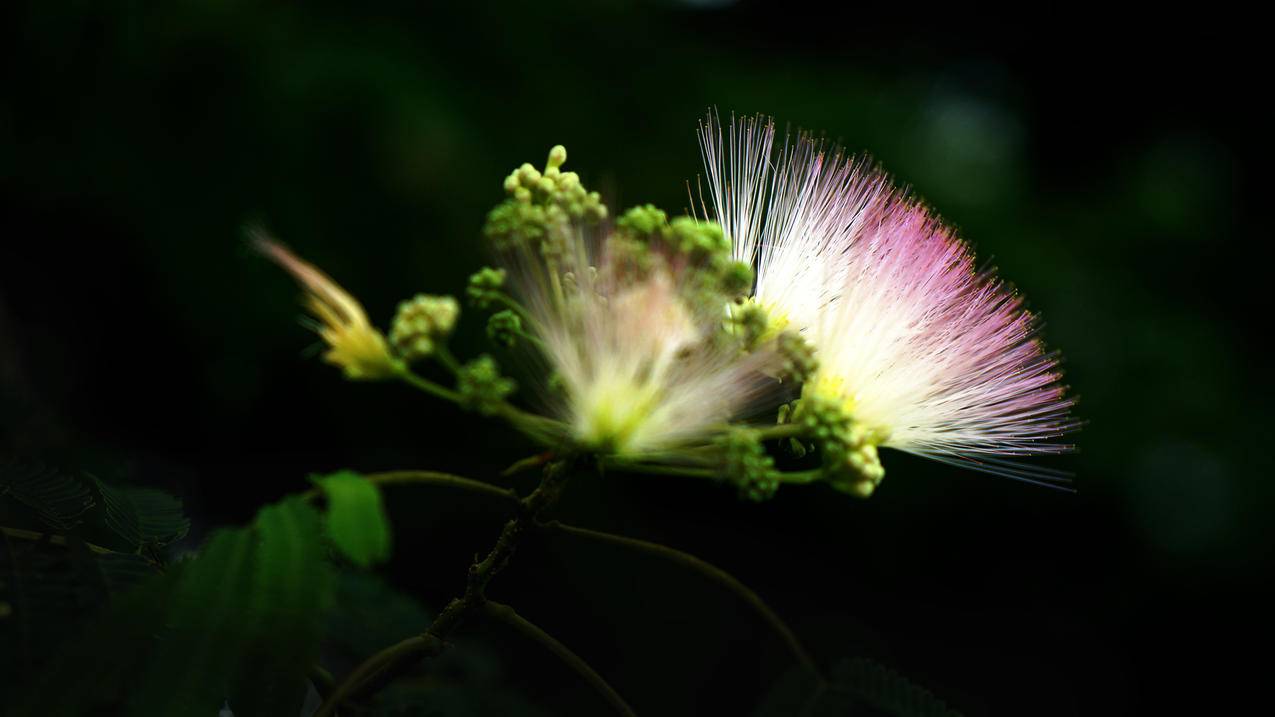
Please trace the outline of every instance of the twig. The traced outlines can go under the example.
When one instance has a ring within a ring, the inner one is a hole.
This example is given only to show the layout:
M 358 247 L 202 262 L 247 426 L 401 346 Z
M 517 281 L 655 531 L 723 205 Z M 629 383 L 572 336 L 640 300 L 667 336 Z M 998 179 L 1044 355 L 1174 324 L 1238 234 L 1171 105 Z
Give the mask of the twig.
M 36 542 L 44 540 L 50 544 L 68 548 L 70 544 L 66 537 L 61 535 L 44 533 L 24 529 L 4 527 L 0 527 L 0 531 L 6 536 Z M 102 555 L 109 555 L 122 554 L 120 552 L 91 543 L 84 542 L 85 547 L 91 552 Z
M 526 532 L 534 528 L 541 514 L 556 503 L 567 480 L 574 461 L 569 456 L 547 465 L 540 483 L 532 493 L 520 500 L 518 514 L 505 523 L 496 543 L 486 557 L 470 566 L 464 594 L 450 602 L 422 635 L 411 637 L 372 656 L 359 665 L 336 686 L 315 713 L 313 717 L 331 717 L 341 703 L 370 687 L 390 679 L 412 659 L 421 656 L 431 656 L 442 651 L 447 638 L 469 614 L 481 608 L 486 599 L 484 591 L 491 579 L 504 568 Z
M 636 717 L 635 713 L 625 700 L 594 670 L 582 659 L 567 647 L 537 626 L 519 615 L 512 607 L 492 601 L 486 601 L 483 605 L 484 613 L 509 625 L 528 638 L 541 644 L 575 671 L 599 693 L 617 713 L 631 717 Z
M 821 686 L 826 682 L 821 670 L 788 625 L 765 603 L 759 595 L 725 570 L 691 554 L 657 543 L 551 521 L 541 526 L 548 531 L 571 535 L 640 551 L 672 561 L 694 570 L 734 592 L 757 612 L 783 640 L 800 663 L 818 679 Z
M 501 472 L 501 477 L 509 477 L 530 469 L 539 468 L 554 458 L 554 451 L 545 451 L 516 461 Z

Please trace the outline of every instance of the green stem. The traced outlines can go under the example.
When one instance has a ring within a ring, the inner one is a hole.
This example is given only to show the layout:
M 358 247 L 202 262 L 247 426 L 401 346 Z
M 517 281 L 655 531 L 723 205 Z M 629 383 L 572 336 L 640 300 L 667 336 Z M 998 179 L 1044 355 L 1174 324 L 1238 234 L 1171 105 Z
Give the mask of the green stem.
M 433 396 L 458 404 L 462 401 L 460 394 L 422 377 L 416 374 L 409 369 L 404 368 L 397 373 L 398 377 L 407 383 Z
M 635 713 L 625 700 L 594 670 L 585 661 L 556 639 L 517 613 L 512 607 L 492 601 L 488 601 L 483 604 L 483 610 L 486 615 L 509 625 L 526 637 L 541 644 L 575 671 L 599 693 L 617 713 L 629 717 L 636 717 Z
M 802 435 L 806 432 L 806 427 L 799 423 L 786 423 L 782 424 L 777 424 L 756 430 L 758 430 L 760 440 L 774 440 L 786 438 L 798 437 Z
M 469 569 L 464 593 L 450 602 L 422 635 L 409 638 L 376 654 L 358 666 L 337 685 L 315 713 L 315 717 L 331 717 L 341 703 L 369 688 L 373 689 L 391 679 L 415 657 L 436 654 L 441 651 L 447 638 L 467 616 L 481 608 L 486 601 L 485 587 L 506 565 L 525 534 L 535 528 L 542 514 L 557 502 L 573 468 L 574 458 L 569 456 L 547 464 L 541 482 L 532 493 L 518 501 L 518 513 L 505 523 L 495 545 L 483 559 L 472 564 Z
M 816 482 L 822 479 L 825 475 L 823 469 L 811 469 L 811 470 L 788 472 L 779 472 L 775 475 L 781 483 L 792 484 L 808 484 Z
M 335 685 L 334 679 L 330 672 L 321 665 L 317 664 L 311 666 L 308 676 L 321 698 L 325 698 L 330 694 Z
M 453 374 L 458 374 L 460 370 L 460 364 L 450 351 L 446 345 L 440 343 L 435 346 L 434 353 L 439 362 Z
M 547 346 L 540 338 L 524 331 L 519 330 L 514 332 L 518 337 L 533 344 L 543 353 L 547 353 Z
M 527 470 L 541 467 L 554 458 L 554 451 L 546 451 L 516 461 L 500 473 L 501 477 L 507 478 Z
M 553 520 L 541 526 L 546 530 L 623 547 L 666 559 L 689 568 L 732 591 L 752 607 L 784 641 L 798 661 L 818 679 L 821 686 L 825 681 L 820 669 L 789 626 L 771 609 L 759 595 L 725 570 L 691 554 L 657 543 L 565 524 Z
M 519 498 L 512 490 L 465 477 L 441 472 L 405 470 L 364 474 L 365 479 L 382 487 L 391 485 L 408 484 L 420 484 L 450 487 L 490 496 L 515 504 L 519 503 Z M 301 494 L 304 499 L 313 500 L 321 494 L 317 486 Z
M 4 527 L 0 527 L 0 531 L 4 536 L 35 542 L 45 540 L 50 544 L 62 547 L 69 547 L 70 543 L 66 537 L 61 535 L 44 533 L 24 529 Z M 118 551 L 112 550 L 92 543 L 84 542 L 84 546 L 91 552 L 102 555 L 123 554 Z
M 502 402 L 497 406 L 496 414 L 504 418 L 517 429 L 535 440 L 542 441 L 550 440 L 562 435 L 561 423 L 555 420 L 523 411 L 506 402 Z M 401 380 L 431 395 L 461 405 L 461 397 L 459 393 L 420 376 L 404 366 L 397 374 Z
M 521 304 L 502 292 L 493 294 L 493 298 L 499 303 L 517 314 L 530 325 L 535 325 L 536 323 L 534 319 L 525 308 Z
M 314 713 L 314 717 L 331 717 L 339 705 L 354 695 L 359 688 L 373 681 L 393 665 L 402 663 L 412 658 L 437 655 L 444 649 L 444 642 L 427 633 L 422 635 L 413 636 L 380 651 L 359 665 L 337 685 L 331 689 L 318 710 Z
M 631 473 L 637 473 L 657 475 L 670 475 L 714 479 L 719 478 L 721 473 L 713 469 L 661 464 L 640 463 L 627 461 L 620 459 L 610 458 L 605 460 L 602 464 L 604 468 Z
M 669 475 L 708 479 L 721 479 L 724 475 L 716 469 L 673 465 L 634 462 L 621 459 L 609 458 L 602 463 L 604 468 L 626 472 L 654 475 Z M 776 472 L 774 477 L 782 483 L 800 485 L 813 483 L 822 479 L 824 474 L 819 468 L 810 470 L 789 472 Z

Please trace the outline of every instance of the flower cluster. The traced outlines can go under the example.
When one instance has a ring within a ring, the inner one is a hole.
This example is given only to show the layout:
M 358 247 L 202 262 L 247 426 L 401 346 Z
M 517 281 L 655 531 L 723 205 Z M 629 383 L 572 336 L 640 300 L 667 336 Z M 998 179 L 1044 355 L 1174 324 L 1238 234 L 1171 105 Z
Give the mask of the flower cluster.
M 876 445 L 1029 480 L 1048 480 L 1052 474 L 1006 461 L 1010 457 L 1061 452 L 1070 448 L 1054 439 L 1076 426 L 1068 414 L 1072 403 L 1059 383 L 1056 355 L 1045 352 L 1035 334 L 1035 319 L 1022 309 L 1021 299 L 988 272 L 977 271 L 970 248 L 921 203 L 894 187 L 884 174 L 809 135 L 799 134 L 776 149 L 774 122 L 762 117 L 745 118 L 724 129 L 712 114 L 699 131 L 713 212 L 734 241 L 735 256 L 757 263 L 756 302 L 793 323 L 812 344 L 820 367 L 805 381 L 803 402 L 818 401 L 824 414 L 835 404 L 848 420 L 864 429 L 871 455 L 863 447 L 850 451 L 858 491 L 881 480 Z M 840 447 L 824 458 L 835 465 L 843 452 Z
M 925 206 L 897 188 L 875 167 L 805 133 L 776 142 L 774 122 L 761 116 L 723 124 L 712 114 L 699 130 L 709 196 L 701 201 L 702 217 L 671 217 L 653 205 L 638 205 L 614 217 L 575 172 L 565 171 L 566 149 L 554 146 L 543 169 L 524 163 L 504 180 L 505 198 L 487 217 L 483 233 L 499 264 L 471 275 L 466 292 L 472 306 L 489 311 L 486 335 L 499 350 L 521 355 L 540 389 L 527 410 L 511 404 L 517 387 L 486 354 L 462 365 L 445 346 L 461 312 L 452 297 L 421 295 L 400 305 L 388 339 L 370 324 L 361 305 L 326 276 L 271 240 L 258 239 L 259 248 L 300 280 L 329 350 L 324 357 L 354 379 L 397 378 L 484 415 L 500 416 L 556 452 L 587 453 L 618 469 L 716 476 L 751 501 L 768 498 L 784 483 L 822 482 L 851 495 L 868 497 L 885 476 L 878 448 L 886 447 L 1028 480 L 1052 482 L 1054 474 L 1007 461 L 1015 457 L 1067 450 L 1054 439 L 1074 426 L 1053 355 L 1044 351 L 1020 299 L 988 272 L 976 271 L 970 249 Z M 452 390 L 415 373 L 411 364 L 427 358 L 435 359 L 456 378 Z

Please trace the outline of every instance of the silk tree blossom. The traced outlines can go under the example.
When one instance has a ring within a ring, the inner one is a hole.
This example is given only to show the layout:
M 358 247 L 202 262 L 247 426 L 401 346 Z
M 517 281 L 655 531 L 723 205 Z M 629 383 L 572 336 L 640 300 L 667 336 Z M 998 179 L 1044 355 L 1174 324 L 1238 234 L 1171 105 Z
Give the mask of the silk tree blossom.
M 743 355 L 736 346 L 718 344 L 713 334 L 721 329 L 720 316 L 701 310 L 688 296 L 690 274 L 675 270 L 666 256 L 635 257 L 612 236 L 595 243 L 580 237 L 568 255 L 529 271 L 526 265 L 515 271 L 514 290 L 528 310 L 531 325 L 556 380 L 546 399 L 551 411 L 567 426 L 570 441 L 593 452 L 658 460 L 684 457 L 687 450 L 704 446 L 732 419 L 755 410 L 772 385 L 759 371 L 774 360 L 766 351 Z
M 810 332 L 822 365 L 809 390 L 840 398 L 853 418 L 879 436 L 879 444 L 912 453 L 1028 480 L 1048 480 L 1058 477 L 1047 471 L 1007 462 L 1004 458 L 1063 452 L 1070 447 L 1055 440 L 1076 425 L 1068 415 L 1073 402 L 1060 384 L 1057 354 L 1047 353 L 1036 335 L 1036 318 L 1022 308 L 1022 299 L 988 271 L 978 271 L 968 246 L 922 205 L 899 194 L 882 204 L 844 255 L 845 269 L 837 297 Z
M 550 402 L 570 428 L 574 442 L 597 452 L 658 458 L 705 443 L 710 436 L 764 394 L 759 355 L 741 356 L 738 351 L 712 345 L 714 322 L 696 314 L 682 297 L 673 275 L 662 269 L 631 283 L 617 269 L 614 256 L 604 256 L 596 279 L 585 279 L 565 302 L 558 302 L 544 285 L 530 284 L 524 298 L 530 308 L 547 357 L 560 380 L 561 396 Z
M 773 121 L 758 116 L 731 123 L 725 134 L 713 115 L 699 132 L 715 215 L 732 239 L 735 256 L 756 263 L 755 299 L 773 314 L 793 320 L 815 347 L 819 368 L 803 390 L 803 403 L 832 402 L 853 420 L 854 438 L 845 441 L 853 475 L 848 489 L 866 496 L 882 477 L 874 450 L 877 445 L 1029 481 L 1053 484 L 1065 480 L 1060 474 L 1006 459 L 1069 450 L 1057 438 L 1077 425 L 1068 415 L 1073 402 L 1059 383 L 1057 355 L 1046 352 L 1036 337 L 1036 319 L 1022 308 L 1022 299 L 988 271 L 977 271 L 970 248 L 920 202 L 894 187 L 885 175 L 804 133 L 775 149 Z
M 766 310 L 776 331 L 790 325 L 799 331 L 810 328 L 833 296 L 846 267 L 839 259 L 873 208 L 890 194 L 889 182 L 872 170 L 870 164 L 844 156 L 839 148 L 805 133 L 785 138 L 781 147 L 775 145 L 775 124 L 769 117 L 757 116 L 742 118 L 723 129 L 715 113 L 701 123 L 698 134 L 708 182 L 711 208 L 700 198 L 705 215 L 712 215 L 731 239 L 734 258 L 756 268 L 756 283 L 752 298 Z
M 575 188 L 579 180 L 561 181 L 565 151 L 555 147 L 544 173 L 521 168 L 505 185 L 510 198 L 489 217 L 488 235 L 501 251 L 514 296 L 525 307 L 527 323 L 554 378 L 545 395 L 550 411 L 564 425 L 569 442 L 590 452 L 651 460 L 685 459 L 691 450 L 708 446 L 732 419 L 757 410 L 774 385 L 760 370 L 775 359 L 769 351 L 741 352 L 739 345 L 723 338 L 722 311 L 731 291 L 745 290 L 750 273 L 740 282 L 736 263 L 729 260 L 729 244 L 718 226 L 684 217 L 669 222 L 663 212 L 649 206 L 629 210 L 609 229 L 587 220 L 553 220 L 560 197 L 544 178 Z M 531 217 L 521 225 L 509 217 Z

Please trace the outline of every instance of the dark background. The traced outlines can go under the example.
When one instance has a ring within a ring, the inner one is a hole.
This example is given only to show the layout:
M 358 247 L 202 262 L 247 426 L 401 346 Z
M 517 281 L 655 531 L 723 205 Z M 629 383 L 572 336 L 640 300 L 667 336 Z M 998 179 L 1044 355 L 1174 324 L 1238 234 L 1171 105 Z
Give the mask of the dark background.
M 543 2 L 511 4 L 259 3 L 17 3 L 4 10 L 0 113 L 0 451 L 177 491 L 196 521 L 191 547 L 214 525 L 248 521 L 261 504 L 306 487 L 309 472 L 421 467 L 486 477 L 531 449 L 502 427 L 394 385 L 351 383 L 303 352 L 314 338 L 298 325 L 294 285 L 243 247 L 240 225 L 258 218 L 357 295 L 384 325 L 398 301 L 420 291 L 458 294 L 484 257 L 477 233 L 507 171 L 563 142 L 586 183 L 610 195 L 612 210 L 649 200 L 677 214 L 700 167 L 693 129 L 706 110 L 769 113 L 868 152 L 929 201 L 1029 297 L 1081 403 L 1074 496 L 888 453 L 886 482 L 864 503 L 818 486 L 786 489 L 766 505 L 740 504 L 729 490 L 680 478 L 577 478 L 560 511 L 571 522 L 666 541 L 720 563 L 760 590 L 825 662 L 865 655 L 899 670 L 969 715 L 1141 713 L 1198 699 L 1217 707 L 1243 688 L 1235 647 L 1258 629 L 1269 557 L 1266 396 L 1258 337 L 1270 320 L 1249 314 L 1269 292 L 1258 232 L 1237 210 L 1256 161 L 1244 126 L 1270 120 L 1251 106 L 1241 19 L 1041 15 L 1022 25 L 919 11 L 830 14 L 811 4 L 752 2 Z M 557 539 L 532 542 L 491 590 L 587 657 L 643 714 L 745 713 L 791 661 L 781 645 L 736 598 L 673 566 Z M 389 495 L 398 544 L 388 577 L 435 607 L 460 590 L 466 563 L 493 540 L 503 513 L 475 497 L 422 489 Z M 598 705 L 572 675 L 516 639 L 498 636 L 509 684 L 552 713 L 587 713 Z M 470 309 L 452 346 L 462 357 L 485 351 L 481 317 Z

